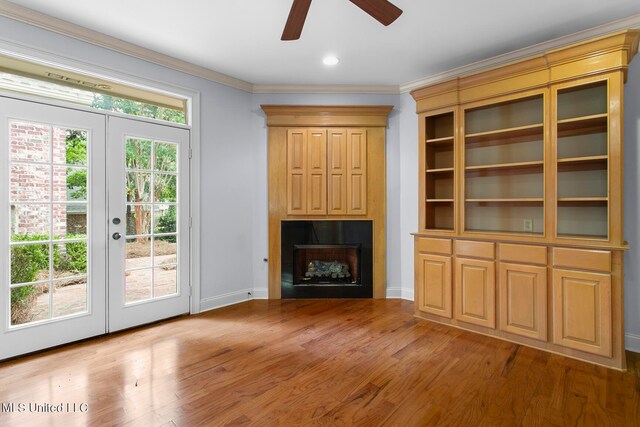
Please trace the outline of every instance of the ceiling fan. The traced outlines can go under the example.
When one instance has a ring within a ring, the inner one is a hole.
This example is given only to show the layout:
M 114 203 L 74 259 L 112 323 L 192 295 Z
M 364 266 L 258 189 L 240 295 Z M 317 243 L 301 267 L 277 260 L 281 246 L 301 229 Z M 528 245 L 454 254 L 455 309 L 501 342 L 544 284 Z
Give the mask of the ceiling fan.
M 402 10 L 386 0 L 349 0 L 382 24 L 387 26 L 394 22 L 403 12 Z M 299 39 L 303 28 L 303 26 L 312 0 L 294 0 L 283 32 L 281 40 L 286 41 Z

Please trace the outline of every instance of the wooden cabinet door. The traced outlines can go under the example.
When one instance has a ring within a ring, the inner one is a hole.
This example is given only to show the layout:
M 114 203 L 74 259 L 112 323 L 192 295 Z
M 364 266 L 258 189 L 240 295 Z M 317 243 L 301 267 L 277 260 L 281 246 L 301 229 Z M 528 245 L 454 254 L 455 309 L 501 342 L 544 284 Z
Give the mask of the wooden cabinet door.
M 452 287 L 451 283 L 452 275 L 452 268 L 451 257 L 419 253 L 416 260 L 417 264 L 417 279 L 419 284 L 418 297 L 419 310 L 444 317 L 448 318 L 452 318 Z
M 609 274 L 576 271 L 560 269 L 553 269 L 553 342 L 563 346 L 604 356 L 611 357 L 612 337 L 611 312 L 611 275 Z
M 347 215 L 365 215 L 367 212 L 367 137 L 365 129 L 348 129 L 347 135 Z M 382 175 L 386 171 L 380 171 Z
M 455 263 L 455 318 L 458 320 L 490 328 L 495 328 L 495 261 L 456 258 Z
M 331 215 L 347 215 L 347 209 L 347 133 L 345 129 L 329 129 L 328 134 L 328 152 L 327 167 L 328 181 L 327 186 L 328 200 L 327 213 Z
M 287 132 L 287 214 L 292 215 L 307 214 L 307 129 L 289 129 Z
M 308 177 L 307 180 L 307 214 L 326 214 L 327 211 L 326 206 L 327 193 L 326 188 L 326 160 L 327 131 L 324 129 L 309 129 L 308 134 L 307 151 L 308 155 L 307 170 Z
M 506 263 L 502 262 L 499 269 L 499 283 L 500 295 L 499 299 L 500 321 L 500 329 L 507 332 L 544 341 L 547 341 L 547 267 Z

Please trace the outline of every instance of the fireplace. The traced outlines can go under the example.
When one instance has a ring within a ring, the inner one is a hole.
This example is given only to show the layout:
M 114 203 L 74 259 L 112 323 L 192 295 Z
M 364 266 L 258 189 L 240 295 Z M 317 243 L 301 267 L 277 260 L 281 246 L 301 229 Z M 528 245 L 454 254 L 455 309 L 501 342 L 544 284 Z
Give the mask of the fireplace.
M 373 294 L 373 274 L 372 221 L 282 221 L 281 255 L 282 269 L 282 298 L 371 298 Z

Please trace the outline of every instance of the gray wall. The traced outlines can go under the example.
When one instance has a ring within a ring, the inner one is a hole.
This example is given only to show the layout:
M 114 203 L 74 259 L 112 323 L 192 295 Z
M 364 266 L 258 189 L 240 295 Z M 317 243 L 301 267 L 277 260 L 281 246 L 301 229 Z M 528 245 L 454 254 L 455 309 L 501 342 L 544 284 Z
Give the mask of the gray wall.
M 640 175 L 638 171 L 638 165 L 640 165 L 640 152 L 638 148 L 640 141 L 640 55 L 638 55 L 630 65 L 628 72 L 628 79 L 625 88 L 624 112 L 625 124 L 624 176 L 625 182 L 624 194 L 625 202 L 624 214 L 625 218 L 624 234 L 631 248 L 626 252 L 624 265 L 625 271 L 625 317 L 626 347 L 640 353 L 640 247 L 640 229 L 639 225 L 640 205 Z

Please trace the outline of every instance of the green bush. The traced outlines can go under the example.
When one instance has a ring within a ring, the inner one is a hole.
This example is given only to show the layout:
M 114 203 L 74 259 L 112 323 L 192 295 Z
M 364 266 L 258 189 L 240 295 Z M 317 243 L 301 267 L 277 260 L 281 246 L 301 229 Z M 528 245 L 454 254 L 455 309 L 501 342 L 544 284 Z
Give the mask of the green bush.
M 87 246 L 86 242 L 69 242 L 65 244 L 65 253 L 61 253 L 59 248 L 54 249 L 54 264 L 57 269 L 69 271 L 78 274 L 87 272 Z M 85 238 L 87 235 L 68 235 L 68 239 L 74 239 Z
M 167 233 L 176 232 L 176 218 L 177 214 L 175 205 L 172 205 L 159 217 L 156 226 L 157 231 L 160 233 Z M 174 236 L 168 236 L 161 239 L 168 242 L 175 243 L 177 238 Z

